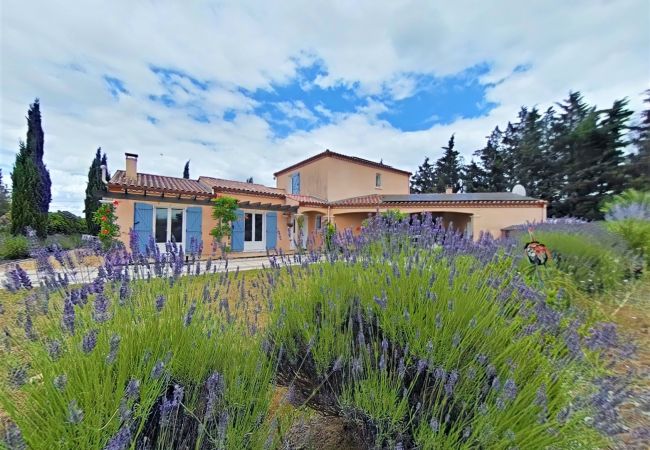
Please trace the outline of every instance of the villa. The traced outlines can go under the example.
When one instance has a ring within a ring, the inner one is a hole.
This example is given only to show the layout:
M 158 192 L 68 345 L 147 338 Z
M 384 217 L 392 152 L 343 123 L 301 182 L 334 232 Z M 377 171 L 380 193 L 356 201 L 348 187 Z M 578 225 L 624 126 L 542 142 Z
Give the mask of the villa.
M 513 225 L 529 222 L 540 222 L 546 219 L 547 202 L 509 192 L 479 193 L 453 193 L 449 188 L 446 193 L 428 194 L 411 194 L 409 188 L 410 172 L 372 161 L 327 150 L 275 172 L 276 187 L 202 176 L 196 180 L 141 173 L 137 169 L 138 154 L 126 153 L 126 170 L 118 170 L 109 181 L 105 200 L 118 200 L 116 214 L 121 232 L 120 240 L 129 246 L 129 230 L 135 230 L 142 249 L 151 238 L 163 249 L 166 242 L 173 239 L 187 247 L 190 243 L 203 242 L 206 257 L 212 250 L 210 231 L 214 226 L 211 200 L 225 195 L 238 199 L 237 221 L 233 223 L 230 246 L 234 256 L 263 254 L 272 249 L 288 252 L 298 248 L 321 244 L 321 230 L 330 222 L 340 231 L 350 228 L 355 234 L 360 231 L 363 220 L 370 215 L 394 208 L 408 214 L 429 213 L 441 217 L 446 226 L 452 226 L 475 238 L 483 231 L 498 237 Z

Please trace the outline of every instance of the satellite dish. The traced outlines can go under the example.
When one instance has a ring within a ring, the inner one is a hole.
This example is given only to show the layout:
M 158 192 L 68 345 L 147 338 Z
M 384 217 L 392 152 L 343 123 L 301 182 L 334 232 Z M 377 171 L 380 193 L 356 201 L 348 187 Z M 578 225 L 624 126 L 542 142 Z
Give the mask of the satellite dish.
M 526 191 L 523 185 L 519 184 L 516 184 L 513 188 L 511 193 L 522 196 L 526 196 Z

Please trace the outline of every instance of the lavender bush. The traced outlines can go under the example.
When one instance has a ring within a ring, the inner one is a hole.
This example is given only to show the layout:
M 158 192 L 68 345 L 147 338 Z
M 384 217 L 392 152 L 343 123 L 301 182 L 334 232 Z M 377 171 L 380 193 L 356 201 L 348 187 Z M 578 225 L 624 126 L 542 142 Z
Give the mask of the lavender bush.
M 277 306 L 271 314 L 269 337 L 274 349 L 281 348 L 276 379 L 288 388 L 292 404 L 304 405 L 325 414 L 344 417 L 371 448 L 597 448 L 603 436 L 584 421 L 594 411 L 592 403 L 575 401 L 576 396 L 589 396 L 594 387 L 578 380 L 588 379 L 591 362 L 599 360 L 592 339 L 587 346 L 580 323 L 549 306 L 547 295 L 530 287 L 518 271 L 517 242 L 498 242 L 486 236 L 475 243 L 425 218 L 420 222 L 369 220 L 362 235 L 340 234 L 326 264 L 306 266 L 301 270 L 286 268 L 287 276 L 278 283 L 273 296 Z

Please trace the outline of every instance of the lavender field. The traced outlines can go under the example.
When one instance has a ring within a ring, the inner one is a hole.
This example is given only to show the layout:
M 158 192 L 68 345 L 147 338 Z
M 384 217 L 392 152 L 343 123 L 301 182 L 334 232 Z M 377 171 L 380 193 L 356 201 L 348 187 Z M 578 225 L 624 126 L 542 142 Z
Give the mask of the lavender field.
M 34 250 L 40 282 L 37 288 L 19 266 L 12 269 L 0 294 L 2 327 L 0 401 L 3 444 L 6 448 L 165 449 L 169 448 L 224 449 L 338 448 L 433 449 L 644 448 L 649 432 L 642 412 L 647 398 L 642 378 L 647 371 L 647 341 L 635 341 L 634 310 L 643 312 L 648 283 L 643 257 L 627 241 L 600 224 L 566 220 L 535 227 L 535 237 L 548 246 L 552 259 L 544 266 L 531 265 L 522 250 L 529 236 L 524 228 L 509 239 L 495 240 L 486 236 L 475 243 L 425 217 L 422 222 L 371 218 L 359 236 L 341 232 L 322 250 L 290 256 L 269 255 L 268 269 L 246 272 L 216 270 L 217 261 L 199 263 L 170 242 L 167 255 L 152 250 L 143 255 L 119 247 L 83 250 L 103 262 L 95 278 L 82 278 L 77 252 Z M 629 331 L 609 321 L 630 323 Z

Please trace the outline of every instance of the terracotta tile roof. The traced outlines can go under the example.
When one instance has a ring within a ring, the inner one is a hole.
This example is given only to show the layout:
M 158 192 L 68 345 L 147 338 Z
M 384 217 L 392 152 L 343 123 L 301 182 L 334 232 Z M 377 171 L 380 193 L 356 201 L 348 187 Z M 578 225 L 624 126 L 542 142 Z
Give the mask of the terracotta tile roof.
M 358 157 L 350 156 L 334 152 L 327 150 L 325 151 L 285 168 L 273 174 L 277 177 L 279 175 L 320 159 L 328 157 L 331 157 L 381 169 L 395 172 L 410 176 L 411 172 L 406 171 L 399 169 L 380 163 Z
M 109 182 L 109 187 L 115 187 L 123 189 L 132 188 L 180 194 L 203 195 L 211 195 L 212 192 L 210 187 L 196 180 L 172 177 L 141 173 L 137 173 L 136 180 L 131 180 L 126 177 L 125 171 L 121 170 L 117 170 L 114 174 Z
M 327 201 L 316 197 L 304 195 L 286 194 L 286 197 L 299 202 L 299 203 L 304 204 L 324 205 L 328 205 Z
M 205 185 L 217 190 L 232 191 L 247 193 L 259 194 L 284 197 L 285 193 L 285 190 L 270 187 L 259 184 L 230 180 L 201 176 L 203 177 L 199 177 L 199 181 Z
M 382 196 L 375 194 L 368 195 L 355 197 L 334 201 L 330 203 L 333 206 L 378 206 L 382 201 Z

